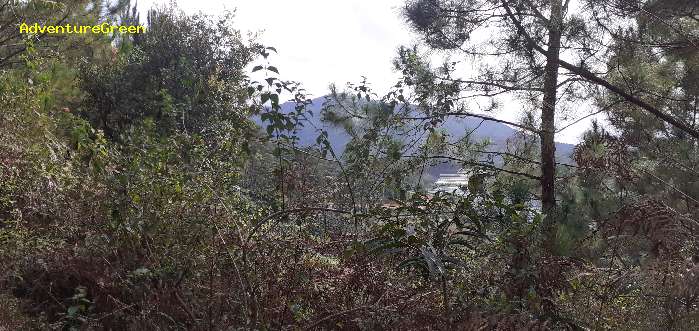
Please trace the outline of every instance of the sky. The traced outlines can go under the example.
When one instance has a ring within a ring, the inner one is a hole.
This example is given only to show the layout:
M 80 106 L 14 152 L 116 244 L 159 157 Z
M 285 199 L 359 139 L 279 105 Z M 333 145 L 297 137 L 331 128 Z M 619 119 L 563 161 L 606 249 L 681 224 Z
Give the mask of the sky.
M 271 64 L 279 68 L 281 76 L 286 80 L 300 81 L 313 98 L 328 94 L 330 82 L 342 88 L 348 82 L 359 82 L 362 76 L 366 76 L 374 89 L 380 94 L 394 84 L 399 77 L 393 70 L 392 61 L 401 45 L 410 45 L 418 39 L 400 16 L 400 9 L 405 0 L 307 0 L 299 1 L 277 0 L 240 0 L 236 1 L 206 0 L 178 0 L 178 6 L 187 13 L 202 12 L 215 15 L 227 9 L 236 11 L 234 26 L 243 32 L 260 33 L 258 40 L 266 45 L 275 47 L 279 53 L 270 57 Z M 576 143 L 584 129 L 589 126 L 591 120 L 586 120 L 565 130 L 557 135 L 556 140 L 567 143 Z M 170 0 L 138 0 L 139 10 L 143 13 L 149 8 L 167 3 Z M 494 114 L 498 118 L 514 121 L 521 115 L 506 106 L 504 110 Z

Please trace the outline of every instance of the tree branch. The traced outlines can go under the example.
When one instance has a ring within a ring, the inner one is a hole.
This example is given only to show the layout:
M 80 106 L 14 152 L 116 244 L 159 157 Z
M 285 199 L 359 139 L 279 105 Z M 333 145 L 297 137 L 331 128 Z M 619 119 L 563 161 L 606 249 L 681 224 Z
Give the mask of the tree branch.
M 615 93 L 627 101 L 632 103 L 649 112 L 658 118 L 689 134 L 695 138 L 699 139 L 699 132 L 669 115 L 668 115 L 637 97 L 630 94 L 619 87 L 596 75 L 587 69 L 573 65 L 561 59 L 558 59 L 559 66 L 582 77 L 588 81 L 604 87 L 610 91 Z M 503 7 L 518 31 L 531 47 L 546 57 L 547 51 L 532 39 L 524 28 L 521 22 L 515 17 L 506 0 L 502 0 Z
M 671 116 L 664 113 L 646 102 L 635 96 L 628 93 L 619 87 L 596 75 L 590 71 L 584 68 L 575 66 L 563 60 L 558 59 L 559 65 L 568 70 L 579 75 L 589 81 L 606 88 L 610 91 L 615 93 L 627 101 L 649 112 L 658 118 L 682 131 L 686 132 L 693 137 L 699 139 L 699 131 L 689 127 L 687 124 L 683 123 Z
M 298 208 L 280 211 L 269 215 L 258 221 L 253 227 L 247 237 L 246 242 L 248 242 L 259 228 L 267 222 L 281 216 L 296 213 L 312 211 L 322 211 L 353 215 L 354 213 L 351 211 L 335 209 L 331 208 L 319 207 L 304 207 L 302 208 Z
M 540 177 L 526 173 L 510 170 L 505 169 L 493 166 L 493 165 L 476 162 L 471 161 L 450 156 L 442 155 L 438 155 L 436 156 L 427 156 L 426 159 L 442 159 L 459 162 L 463 164 L 466 164 L 481 167 L 495 171 L 499 171 L 528 178 L 536 180 L 540 180 Z M 411 157 L 422 157 L 420 156 L 408 156 Z
M 535 133 L 541 132 L 536 128 L 521 124 L 504 120 L 499 119 L 492 117 L 484 115 L 467 112 L 446 112 L 438 115 L 451 116 L 462 116 L 479 118 L 488 121 L 496 122 L 505 124 L 509 125 L 528 131 Z M 428 120 L 433 118 L 436 116 L 427 116 L 425 117 L 405 117 L 400 119 L 417 120 Z

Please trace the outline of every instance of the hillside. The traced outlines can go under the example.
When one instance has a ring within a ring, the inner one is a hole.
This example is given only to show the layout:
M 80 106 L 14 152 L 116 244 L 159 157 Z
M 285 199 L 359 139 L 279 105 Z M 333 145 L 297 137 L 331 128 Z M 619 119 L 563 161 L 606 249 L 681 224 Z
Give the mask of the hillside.
M 477 118 L 466 118 L 448 117 L 442 126 L 454 139 L 462 138 L 466 133 L 473 131 L 473 136 L 478 140 L 489 138 L 492 143 L 492 150 L 499 151 L 504 150 L 507 139 L 513 137 L 517 131 L 505 124 L 489 121 L 482 121 Z M 326 130 L 332 147 L 337 154 L 342 154 L 345 146 L 351 138 L 340 128 L 328 123 L 324 123 L 321 119 L 321 110 L 325 97 L 319 97 L 312 100 L 313 102 L 309 107 L 313 115 L 308 118 L 308 122 L 298 132 L 300 146 L 309 146 L 315 144 L 319 133 L 318 129 Z M 556 146 L 556 157 L 559 162 L 572 163 L 571 155 L 575 145 L 558 142 Z M 452 164 L 441 164 L 431 168 L 428 173 L 435 178 L 441 173 L 452 173 L 458 171 L 459 166 Z M 285 113 L 292 111 L 295 106 L 293 102 L 282 103 L 282 109 Z M 258 116 L 253 119 L 259 125 L 263 125 Z

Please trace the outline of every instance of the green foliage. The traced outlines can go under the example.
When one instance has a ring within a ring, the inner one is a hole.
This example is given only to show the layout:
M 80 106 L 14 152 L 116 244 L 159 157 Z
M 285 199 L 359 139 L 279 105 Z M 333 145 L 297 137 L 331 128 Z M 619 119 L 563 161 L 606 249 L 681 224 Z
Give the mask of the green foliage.
M 151 11 L 148 17 L 148 32 L 130 42 L 133 50 L 122 49 L 108 65 L 88 64 L 81 71 L 81 85 L 88 96 L 81 114 L 95 126 L 103 130 L 110 139 L 120 139 L 129 126 L 149 118 L 155 121 L 158 133 L 168 135 L 177 131 L 205 135 L 214 127 L 219 131 L 225 127 L 247 121 L 246 93 L 244 87 L 246 75 L 243 70 L 253 57 L 251 46 L 244 44 L 239 33 L 230 26 L 231 13 L 216 19 L 205 16 L 186 16 L 173 7 L 163 11 Z
M 150 12 L 148 34 L 47 39 L 31 36 L 14 46 L 26 47 L 0 75 L 0 261 L 0 328 L 31 329 L 474 329 L 681 329 L 696 324 L 697 220 L 696 141 L 621 102 L 609 118 L 614 131 L 595 124 L 576 149 L 574 165 L 558 165 L 557 196 L 560 207 L 556 257 L 541 249 L 542 216 L 537 205 L 538 137 L 523 133 L 507 142 L 506 150 L 493 150 L 492 141 L 474 139 L 469 132 L 456 141 L 442 127 L 447 117 L 467 110 L 459 101 L 464 83 L 449 78 L 456 64 L 433 67 L 417 49 L 402 49 L 395 64 L 405 77 L 384 96 L 377 96 L 365 79 L 340 91 L 332 87 L 320 115 L 324 122 L 343 129 L 351 139 L 341 156 L 332 149 L 328 133 L 318 128 L 317 146 L 300 147 L 298 133 L 311 115 L 310 100 L 298 82 L 285 81 L 269 58 L 277 49 L 246 42 L 229 24 L 230 17 L 189 16 L 172 8 Z M 691 48 L 652 52 L 619 42 L 611 60 L 618 70 L 607 78 L 632 84 L 647 101 L 690 124 L 696 118 L 696 52 Z M 434 47 L 451 48 L 444 36 L 462 40 L 473 22 L 444 16 L 433 6 L 447 2 L 417 1 L 408 5 L 412 21 Z M 126 0 L 110 10 L 101 1 L 50 2 L 86 22 L 105 20 L 138 21 L 138 15 Z M 445 160 L 455 161 L 470 176 L 456 192 L 426 192 L 425 169 Z M 636 32 L 657 41 L 676 40 L 677 32 L 640 15 Z M 573 43 L 586 39 L 587 20 L 573 17 L 566 32 Z M 37 2 L 22 2 L 21 13 L 27 17 L 55 19 L 46 7 L 29 8 Z M 685 16 L 671 21 L 692 30 L 697 23 Z M 513 40 L 506 46 L 520 56 L 530 54 Z M 259 131 L 248 117 L 259 116 L 267 133 Z M 521 123 L 524 130 L 536 123 L 529 116 Z M 619 101 L 605 94 L 597 102 Z M 485 76 L 489 83 L 500 82 L 498 76 Z M 288 96 L 294 107 L 281 107 Z M 662 10 L 678 10 L 671 3 Z
M 65 317 L 66 322 L 65 327 L 70 330 L 79 330 L 79 326 L 87 321 L 83 316 L 89 313 L 92 303 L 87 297 L 87 291 L 85 287 L 78 287 L 75 294 L 71 297 L 72 305 L 68 307 L 64 319 Z
M 274 47 L 257 46 L 257 51 L 262 57 L 265 65 L 257 65 L 252 68 L 252 73 L 264 74 L 263 79 L 249 81 L 247 90 L 253 101 L 253 110 L 255 114 L 259 114 L 261 120 L 264 124 L 268 136 L 280 141 L 293 145 L 298 142 L 297 131 L 302 128 L 308 116 L 313 116 L 312 111 L 307 108 L 312 102 L 308 97 L 305 90 L 299 82 L 282 80 L 278 69 L 270 63 L 269 58 L 271 52 L 278 53 Z M 292 96 L 291 102 L 295 103 L 292 111 L 285 113 L 282 107 L 281 97 L 288 94 Z M 282 152 L 277 149 L 277 153 Z
M 484 253 L 479 251 L 487 244 L 495 242 L 505 243 L 509 237 L 516 235 L 533 236 L 541 220 L 536 212 L 520 204 L 512 204 L 500 190 L 492 193 L 473 189 L 466 196 L 438 193 L 430 197 L 418 194 L 413 195 L 404 205 L 396 208 L 383 210 L 377 215 L 378 219 L 376 233 L 378 237 L 366 243 L 367 249 L 376 252 L 386 251 L 399 254 L 408 258 L 402 262 L 399 267 L 413 267 L 426 277 L 439 279 L 446 276 L 449 270 L 464 267 L 463 258 Z

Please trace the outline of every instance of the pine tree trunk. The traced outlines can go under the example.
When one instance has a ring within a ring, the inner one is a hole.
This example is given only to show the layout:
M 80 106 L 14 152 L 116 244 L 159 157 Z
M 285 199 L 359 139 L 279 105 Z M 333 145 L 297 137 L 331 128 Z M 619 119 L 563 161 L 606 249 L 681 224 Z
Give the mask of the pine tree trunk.
M 540 134 L 541 142 L 541 198 L 543 211 L 546 215 L 544 222 L 544 248 L 550 253 L 554 250 L 556 235 L 556 225 L 555 176 L 556 172 L 555 153 L 555 109 L 557 98 L 558 70 L 558 61 L 560 53 L 562 10 L 561 0 L 552 0 L 548 42 L 547 59 L 544 75 L 544 92 L 541 116 L 541 130 Z

